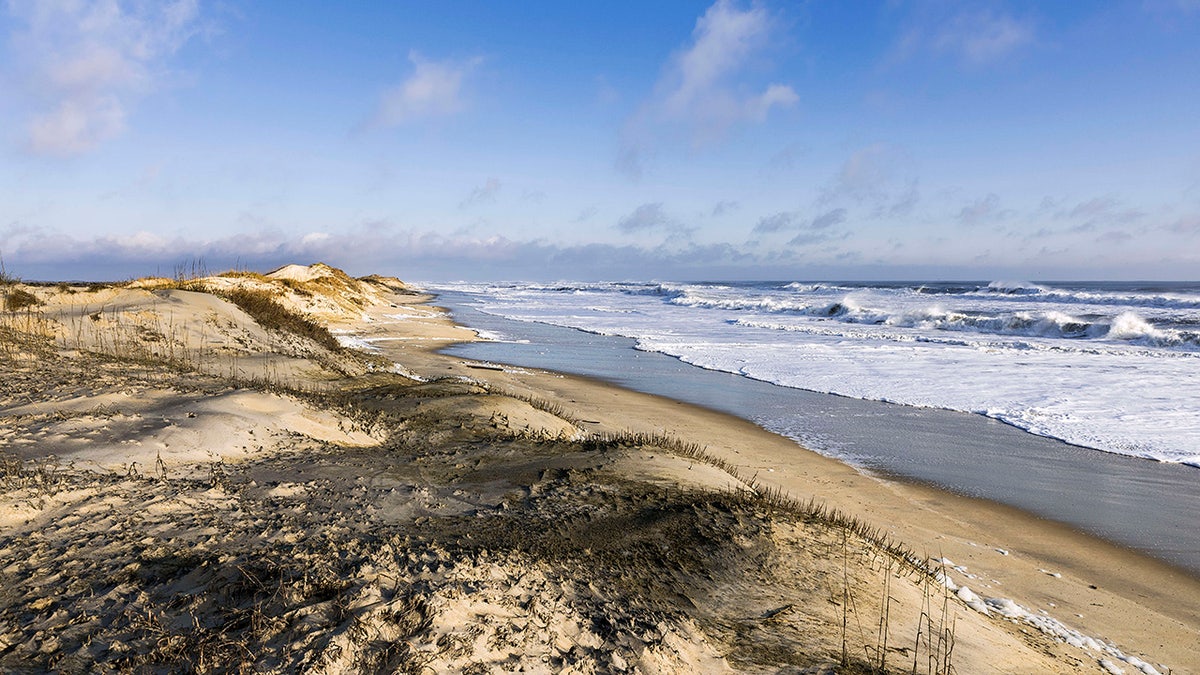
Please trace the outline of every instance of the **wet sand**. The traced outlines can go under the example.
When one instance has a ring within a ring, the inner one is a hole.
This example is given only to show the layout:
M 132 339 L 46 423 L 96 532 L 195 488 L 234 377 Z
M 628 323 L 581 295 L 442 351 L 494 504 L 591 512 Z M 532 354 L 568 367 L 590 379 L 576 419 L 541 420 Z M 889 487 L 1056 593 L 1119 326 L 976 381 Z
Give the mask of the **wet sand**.
M 646 393 L 665 396 L 742 417 L 824 454 L 875 474 L 923 483 L 958 494 L 1005 504 L 1143 552 L 1200 576 L 1200 528 L 1194 527 L 1194 508 L 1200 501 L 1200 472 L 1188 466 L 1162 463 L 1092 450 L 1035 435 L 980 415 L 862 400 L 789 388 L 726 373 L 701 369 L 659 353 L 635 351 L 631 340 L 541 324 L 514 321 L 476 311 L 453 293 L 440 298 L 464 324 L 513 338 L 513 342 L 480 341 L 449 347 L 447 354 L 584 375 Z
M 601 422 L 603 428 L 676 433 L 699 442 L 761 480 L 801 499 L 815 498 L 862 517 L 883 528 L 918 551 L 965 566 L 977 580 L 963 579 L 981 594 L 1005 596 L 1036 610 L 1043 610 L 1090 635 L 1101 635 L 1120 644 L 1136 644 L 1159 650 L 1177 672 L 1200 671 L 1200 578 L 1189 571 L 1020 509 L 917 484 L 868 475 L 839 461 L 797 448 L 796 443 L 738 417 L 707 408 L 617 388 L 606 381 L 533 371 L 497 374 L 485 371 L 487 377 L 502 377 L 507 385 L 545 394 L 583 410 L 584 415 Z

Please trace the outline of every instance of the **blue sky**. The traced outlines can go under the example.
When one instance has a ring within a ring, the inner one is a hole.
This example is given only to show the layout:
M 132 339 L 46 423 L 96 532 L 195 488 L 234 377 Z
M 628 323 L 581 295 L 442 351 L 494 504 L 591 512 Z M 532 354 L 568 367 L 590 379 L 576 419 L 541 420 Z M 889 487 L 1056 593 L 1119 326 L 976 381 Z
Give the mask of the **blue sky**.
M 1200 279 L 1200 0 L 1094 3 L 988 2 L 892 2 L 385 3 L 9 0 L 0 11 L 0 253 L 9 272 L 28 278 L 124 278 L 166 271 L 201 260 L 212 270 L 322 260 L 360 274 L 382 272 L 408 279 Z

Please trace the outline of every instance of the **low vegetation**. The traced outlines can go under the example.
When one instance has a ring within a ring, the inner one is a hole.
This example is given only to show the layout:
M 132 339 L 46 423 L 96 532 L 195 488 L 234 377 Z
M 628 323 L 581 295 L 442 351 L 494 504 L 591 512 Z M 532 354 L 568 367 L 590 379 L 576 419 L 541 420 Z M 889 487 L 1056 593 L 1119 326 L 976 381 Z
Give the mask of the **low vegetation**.
M 41 301 L 32 293 L 20 288 L 16 288 L 5 291 L 4 307 L 7 312 L 15 312 L 41 304 Z
M 508 397 L 579 427 L 562 405 L 454 377 L 420 383 L 383 373 L 333 393 L 279 385 L 272 389 L 342 413 L 347 421 L 386 439 L 379 448 L 342 448 L 294 438 L 288 448 L 231 465 L 214 459 L 207 477 L 187 476 L 158 455 L 155 466 L 105 473 L 0 453 L 0 498 L 26 509 L 35 524 L 0 536 L 0 669 L 157 672 L 180 668 L 195 672 L 336 670 L 354 672 L 482 671 L 527 668 L 617 672 L 646 654 L 675 669 L 690 665 L 673 645 L 704 643 L 744 670 L 950 674 L 955 633 L 946 589 L 918 556 L 856 518 L 766 487 L 705 448 L 666 434 L 544 435 L 530 429 L 495 430 L 495 418 L 439 405 L 477 396 Z M 736 489 L 663 488 L 634 476 L 617 476 L 603 468 L 616 456 L 636 452 L 670 454 L 725 471 L 743 486 Z M 113 319 L 114 340 L 160 345 L 112 371 L 129 383 L 139 372 L 154 373 L 154 387 L 241 386 L 243 382 L 185 370 L 166 347 L 176 342 L 174 325 L 158 326 L 150 343 Z M 214 289 L 181 277 L 166 284 L 221 295 L 265 328 L 299 335 L 337 352 L 342 349 L 325 327 L 254 288 Z M 57 353 L 13 367 L 24 375 L 0 383 L 0 394 L 13 400 L 78 389 L 85 369 L 46 363 L 68 357 Z M 889 612 L 893 578 L 922 583 L 925 597 L 916 634 L 898 648 Z M 49 340 L 0 322 L 0 347 L 24 354 Z M 262 282 L 253 272 L 225 274 Z M 565 627 L 587 637 L 565 639 Z M 107 320 L 100 311 L 84 322 Z
M 215 293 L 232 302 L 249 315 L 264 328 L 286 332 L 309 339 L 331 351 L 337 352 L 342 349 L 341 345 L 325 326 L 297 312 L 287 308 L 275 300 L 269 291 L 241 288 L 236 288 Z

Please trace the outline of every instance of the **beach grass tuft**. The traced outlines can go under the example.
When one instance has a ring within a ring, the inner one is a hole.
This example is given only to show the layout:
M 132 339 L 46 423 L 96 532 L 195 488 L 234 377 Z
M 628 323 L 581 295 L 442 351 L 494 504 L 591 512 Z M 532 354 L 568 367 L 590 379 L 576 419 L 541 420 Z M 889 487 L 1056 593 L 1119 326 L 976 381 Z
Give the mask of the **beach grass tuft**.
M 491 392 L 525 402 L 535 409 L 555 416 L 578 428 L 583 423 L 579 419 L 573 416 L 565 407 L 558 403 L 530 395 L 526 395 L 497 388 L 488 387 Z
M 797 499 L 778 487 L 767 486 L 757 481 L 757 475 L 746 477 L 740 468 L 728 461 L 709 453 L 705 447 L 669 435 L 627 431 L 613 434 L 608 433 L 594 434 L 580 441 L 585 448 L 600 450 L 620 448 L 652 447 L 713 466 L 727 473 L 746 487 L 733 489 L 733 496 L 748 503 L 791 514 L 809 522 L 821 523 L 853 534 L 869 542 L 895 559 L 911 573 L 932 577 L 935 573 L 920 556 L 903 544 L 894 540 L 887 532 L 855 516 L 831 507 L 813 497 L 807 500 Z
M 5 294 L 4 306 L 6 311 L 11 312 L 15 312 L 41 304 L 40 300 L 37 296 L 30 292 L 20 288 L 8 290 Z
M 269 291 L 240 288 L 235 288 L 217 294 L 236 305 L 249 315 L 264 328 L 282 331 L 310 339 L 333 352 L 340 352 L 343 348 L 326 327 L 298 312 L 289 309 L 276 301 Z

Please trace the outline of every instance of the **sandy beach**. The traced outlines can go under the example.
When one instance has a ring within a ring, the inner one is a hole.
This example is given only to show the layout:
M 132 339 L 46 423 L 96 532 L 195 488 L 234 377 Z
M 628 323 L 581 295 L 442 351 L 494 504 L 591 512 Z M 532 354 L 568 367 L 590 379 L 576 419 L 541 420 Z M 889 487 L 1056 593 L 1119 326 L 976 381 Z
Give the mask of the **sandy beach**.
M 121 285 L 10 285 L 0 330 L 0 670 L 23 672 L 650 672 L 1200 673 L 1200 579 L 1162 562 L 1007 507 L 859 472 L 736 417 L 576 376 L 462 360 L 436 350 L 477 337 L 434 306 L 432 298 L 391 277 L 354 278 L 321 264 L 184 279 L 147 279 Z

